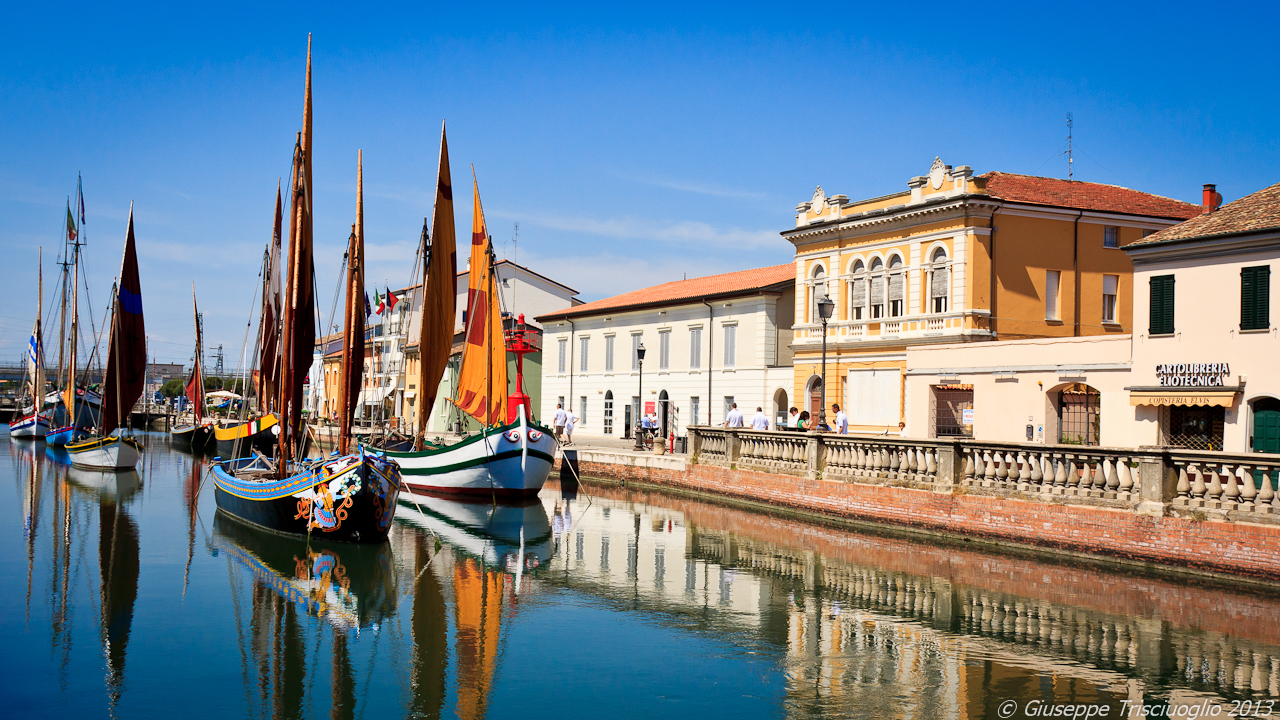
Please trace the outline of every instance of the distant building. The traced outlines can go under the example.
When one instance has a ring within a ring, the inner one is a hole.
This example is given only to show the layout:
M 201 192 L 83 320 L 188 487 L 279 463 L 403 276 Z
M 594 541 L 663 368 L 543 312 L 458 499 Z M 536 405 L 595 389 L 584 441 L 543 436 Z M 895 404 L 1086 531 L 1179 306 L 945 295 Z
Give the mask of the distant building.
M 927 174 L 909 179 L 906 191 L 855 202 L 842 195 L 826 196 L 821 187 L 797 209 L 795 227 L 781 234 L 795 246 L 793 280 L 796 289 L 793 393 L 805 399 L 799 405 L 817 415 L 822 398 L 822 329 L 818 301 L 826 294 L 835 304 L 827 328 L 826 402 L 844 405 L 854 432 L 894 432 L 907 415 L 904 376 L 908 349 L 935 344 L 1125 335 L 1142 323 L 1145 306 L 1135 308 L 1133 266 L 1124 249 L 1149 235 L 1202 213 L 1200 206 L 1121 187 L 997 172 L 975 176 L 968 166 L 951 167 L 936 159 Z M 929 417 L 912 419 L 931 434 L 965 434 L 971 431 L 955 426 L 974 405 L 974 384 L 948 371 L 930 382 Z
M 559 402 L 576 413 L 582 433 L 627 436 L 643 412 L 656 412 L 664 434 L 695 424 L 723 424 L 728 406 L 735 401 L 748 418 L 761 406 L 774 424 L 790 405 L 792 324 L 796 293 L 794 265 L 787 264 L 667 283 L 538 316 L 545 329 L 541 417 L 550 418 Z M 644 344 L 643 385 L 636 349 Z

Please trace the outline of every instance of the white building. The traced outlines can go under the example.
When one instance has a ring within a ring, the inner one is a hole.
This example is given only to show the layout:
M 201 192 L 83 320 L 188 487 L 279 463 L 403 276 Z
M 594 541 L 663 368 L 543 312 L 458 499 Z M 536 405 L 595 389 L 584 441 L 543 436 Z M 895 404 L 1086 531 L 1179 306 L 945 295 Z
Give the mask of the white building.
M 792 380 L 792 324 L 795 313 L 795 265 L 789 264 L 672 282 L 537 316 L 545 331 L 541 417 L 550 418 L 559 402 L 579 415 L 578 429 L 584 433 L 624 436 L 637 424 L 643 398 L 645 412 L 657 412 L 665 433 L 681 433 L 688 424 L 722 424 L 729 404 L 735 402 L 748 418 L 761 406 L 773 423 L 788 410 Z M 642 367 L 635 350 L 642 345 L 646 350 Z
M 1133 366 L 1130 402 L 1135 407 L 1138 444 L 1247 452 L 1280 453 L 1280 338 L 1277 334 L 1276 305 L 1271 294 L 1272 279 L 1280 270 L 1280 187 L 1280 183 L 1125 247 L 1135 268 Z M 1216 196 L 1213 186 L 1205 186 L 1205 197 Z

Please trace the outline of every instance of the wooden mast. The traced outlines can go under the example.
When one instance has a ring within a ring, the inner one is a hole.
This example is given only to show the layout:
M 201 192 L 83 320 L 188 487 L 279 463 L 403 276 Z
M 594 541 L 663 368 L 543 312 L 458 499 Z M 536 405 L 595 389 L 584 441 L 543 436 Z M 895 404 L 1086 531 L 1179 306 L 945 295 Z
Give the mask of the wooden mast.
M 356 220 L 349 240 L 341 365 L 338 385 L 339 433 L 338 451 L 341 455 L 349 452 L 355 407 L 358 402 L 363 376 L 364 354 L 364 317 L 362 305 L 364 282 L 363 254 L 364 250 L 362 177 L 362 151 L 358 151 L 357 174 L 357 203 Z

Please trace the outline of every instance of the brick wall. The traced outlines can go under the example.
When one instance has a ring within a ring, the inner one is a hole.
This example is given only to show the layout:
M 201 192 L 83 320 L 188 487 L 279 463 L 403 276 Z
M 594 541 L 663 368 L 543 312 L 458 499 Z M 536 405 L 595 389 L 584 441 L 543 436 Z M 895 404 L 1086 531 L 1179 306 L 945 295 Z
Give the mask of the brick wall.
M 583 461 L 578 468 L 582 476 L 641 482 L 737 498 L 842 517 L 1002 541 L 1009 541 L 1124 559 L 1241 575 L 1261 579 L 1280 580 L 1280 528 L 1242 523 L 1203 522 L 1171 517 L 1139 516 L 1126 511 L 1074 505 L 1060 505 L 974 495 L 937 493 L 923 490 L 804 478 L 694 464 L 686 469 L 666 469 Z

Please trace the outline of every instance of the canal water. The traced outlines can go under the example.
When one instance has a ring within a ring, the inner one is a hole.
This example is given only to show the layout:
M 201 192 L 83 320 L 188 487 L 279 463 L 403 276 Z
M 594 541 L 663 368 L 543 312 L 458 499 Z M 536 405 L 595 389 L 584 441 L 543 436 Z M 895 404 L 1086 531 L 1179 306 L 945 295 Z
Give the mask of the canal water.
M 1068 708 L 1094 708 L 1092 717 L 1160 716 L 1187 717 L 1267 716 L 1280 693 L 1280 595 L 1015 554 L 846 529 L 594 482 L 550 482 L 538 501 L 519 508 L 434 500 L 401 505 L 389 543 L 381 546 L 340 546 L 268 536 L 216 515 L 205 460 L 171 449 L 166 436 L 151 433 L 139 472 L 111 476 L 69 468 L 65 456 L 40 444 L 2 439 L 0 467 L 0 668 L 6 717 L 465 718 L 911 718 L 1063 717 Z

